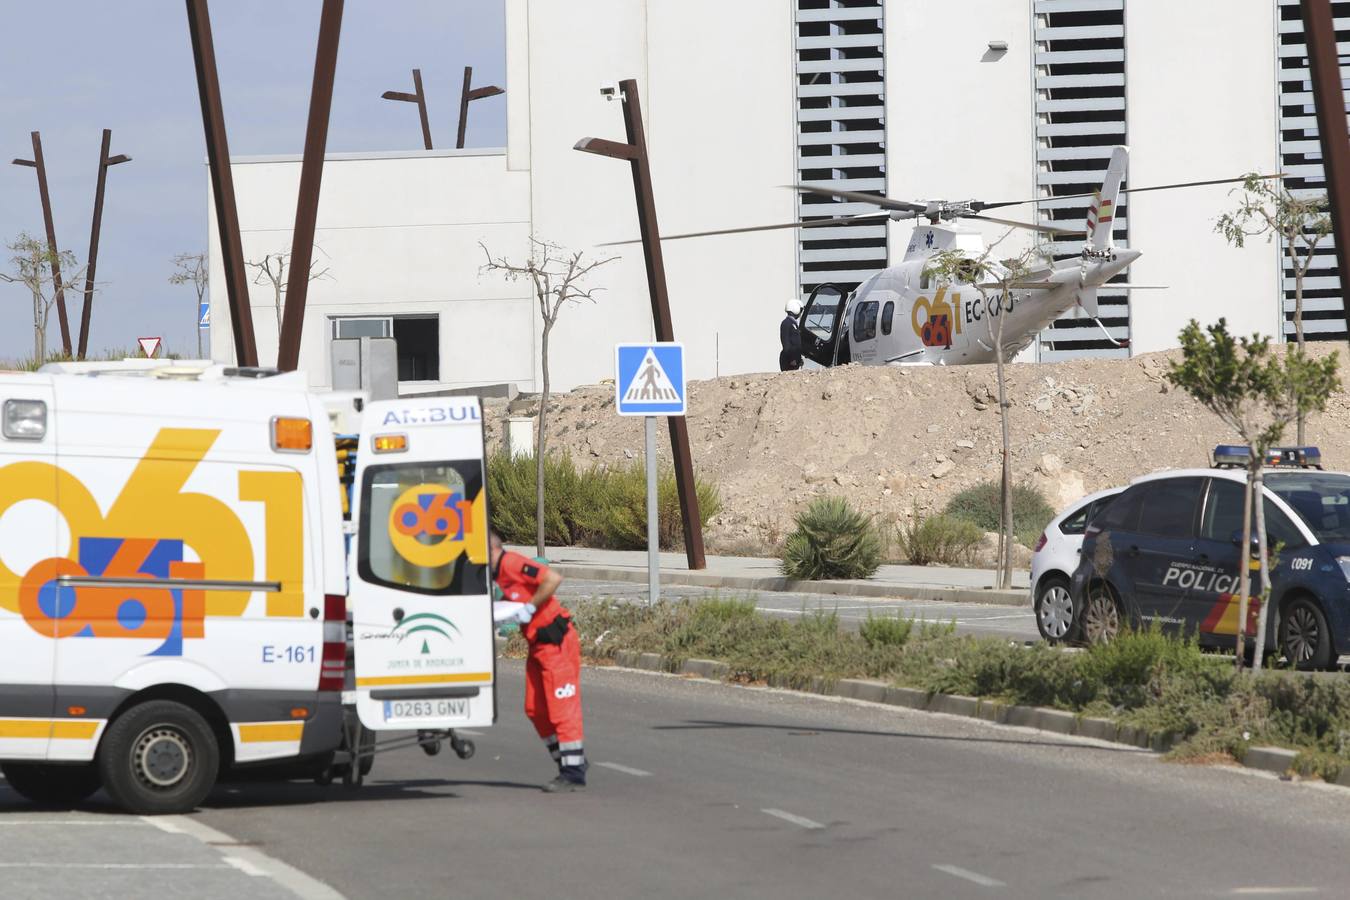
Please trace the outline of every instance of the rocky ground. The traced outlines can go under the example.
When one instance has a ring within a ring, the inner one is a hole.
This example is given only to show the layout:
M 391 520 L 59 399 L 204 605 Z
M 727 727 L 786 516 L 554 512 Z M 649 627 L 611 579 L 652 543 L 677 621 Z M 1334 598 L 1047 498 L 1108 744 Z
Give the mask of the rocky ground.
M 840 494 L 886 523 L 939 511 L 954 494 L 978 482 L 998 478 L 1000 441 L 994 366 L 864 367 L 733 376 L 691 384 L 688 423 L 696 472 L 717 482 L 725 505 L 705 535 L 710 549 L 726 552 L 769 552 L 791 531 L 794 514 L 816 495 Z M 1161 468 L 1207 465 L 1214 444 L 1237 441 L 1215 416 L 1163 379 L 1172 353 L 1156 353 L 1125 360 L 1085 360 L 1054 364 L 1016 364 L 1008 367 L 1013 478 L 1038 487 L 1056 509 L 1083 495 Z M 612 384 L 581 387 L 550 402 L 550 452 L 569 452 L 579 464 L 610 465 L 642 457 L 642 419 L 616 416 Z M 1350 395 L 1343 389 L 1308 426 L 1308 441 L 1321 447 L 1328 468 L 1350 468 Z M 489 447 L 501 447 L 505 401 L 488 401 Z M 516 400 L 511 414 L 533 414 L 538 401 Z M 1345 350 L 1322 344 L 1315 353 L 1339 353 L 1348 381 Z M 669 459 L 669 443 L 662 426 L 661 458 Z

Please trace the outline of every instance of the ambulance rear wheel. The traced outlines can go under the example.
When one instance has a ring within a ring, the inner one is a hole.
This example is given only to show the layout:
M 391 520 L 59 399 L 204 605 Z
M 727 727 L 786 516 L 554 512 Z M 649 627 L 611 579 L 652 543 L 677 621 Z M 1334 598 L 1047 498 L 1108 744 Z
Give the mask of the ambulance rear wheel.
M 108 726 L 99 752 L 98 765 L 105 789 L 115 803 L 133 813 L 142 814 L 184 813 L 192 810 L 202 802 L 215 784 L 220 764 L 219 746 L 212 728 L 200 714 L 184 704 L 166 700 L 153 700 L 131 708 Z
M 25 798 L 41 806 L 68 807 L 77 804 L 98 790 L 100 784 L 98 771 L 93 764 L 68 766 L 13 762 L 0 765 L 0 770 L 11 788 Z

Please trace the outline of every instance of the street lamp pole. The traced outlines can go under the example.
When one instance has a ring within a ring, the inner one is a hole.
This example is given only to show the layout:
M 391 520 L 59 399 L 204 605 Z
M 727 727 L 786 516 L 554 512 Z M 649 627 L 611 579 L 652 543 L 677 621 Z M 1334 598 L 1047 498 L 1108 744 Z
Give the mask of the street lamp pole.
M 467 118 L 470 101 L 498 95 L 504 93 L 503 89 L 494 85 L 490 85 L 475 89 L 471 88 L 472 80 L 472 66 L 465 66 L 461 97 L 456 149 L 463 149 L 465 145 Z
M 84 295 L 78 344 L 77 359 L 84 360 L 86 356 L 92 306 L 92 294 L 95 282 L 95 276 L 105 190 L 107 169 L 112 166 L 130 161 L 130 157 L 122 154 L 109 157 L 111 129 L 103 129 L 99 167 L 97 179 L 91 229 L 90 247 L 87 262 Z
M 50 258 L 54 289 L 64 356 L 71 357 L 72 345 L 60 267 L 59 254 L 54 227 L 54 222 L 39 131 L 32 131 L 31 136 L 33 155 L 33 160 L 14 159 L 12 164 L 35 168 L 36 170 Z M 35 360 L 36 365 L 41 365 L 44 360 Z
M 653 189 L 637 84 L 636 79 L 627 79 L 620 83 L 627 139 L 625 144 L 598 138 L 583 138 L 573 149 L 630 162 L 635 193 L 640 234 L 643 245 L 655 333 L 658 341 L 673 342 L 674 336 Z M 685 417 L 667 417 L 689 569 L 706 569 L 704 543 L 686 421 Z
M 381 95 L 382 99 L 417 103 L 425 150 L 433 149 L 424 91 L 420 69 L 414 68 L 412 71 L 414 83 L 414 93 L 387 91 Z

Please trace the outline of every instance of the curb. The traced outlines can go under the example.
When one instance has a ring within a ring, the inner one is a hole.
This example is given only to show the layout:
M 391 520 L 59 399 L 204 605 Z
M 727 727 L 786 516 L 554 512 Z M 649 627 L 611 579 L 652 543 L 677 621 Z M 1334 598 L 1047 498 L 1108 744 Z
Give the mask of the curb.
M 1064 735 L 1090 738 L 1161 754 L 1171 749 L 1175 742 L 1172 734 L 1152 732 L 1106 719 L 1082 716 L 1066 711 L 1040 707 L 1012 705 L 975 697 L 929 692 L 912 688 L 892 686 L 884 682 L 866 679 L 841 679 L 832 682 L 816 675 L 808 685 L 795 684 L 784 678 L 769 678 L 769 686 L 912 709 L 980 719 L 999 725 L 1021 726 Z M 732 672 L 728 663 L 704 659 L 687 659 L 680 663 L 659 654 L 623 650 L 614 654 L 613 663 L 618 666 L 649 671 L 696 676 L 718 681 L 726 679 Z M 1269 772 L 1284 777 L 1291 772 L 1299 753 L 1285 748 L 1256 746 L 1247 749 L 1241 762 L 1244 767 Z M 1350 766 L 1346 766 L 1332 784 L 1350 788 Z
M 771 592 L 797 592 L 883 599 L 903 599 L 1029 607 L 1031 602 L 1029 589 L 1003 590 L 949 586 L 910 586 L 861 581 L 797 581 L 782 577 L 766 577 L 719 575 L 700 572 L 664 571 L 659 575 L 661 584 Z M 647 584 L 646 570 L 586 565 L 573 563 L 551 564 L 552 569 L 565 578 L 588 580 L 616 581 Z

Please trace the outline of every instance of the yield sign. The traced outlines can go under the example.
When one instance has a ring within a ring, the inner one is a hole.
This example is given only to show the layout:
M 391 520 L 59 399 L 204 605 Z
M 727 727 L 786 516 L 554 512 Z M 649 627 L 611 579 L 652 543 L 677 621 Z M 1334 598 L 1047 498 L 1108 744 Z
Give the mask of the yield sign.
M 148 358 L 156 358 L 161 346 L 161 337 L 141 337 L 137 340 L 144 355 Z

